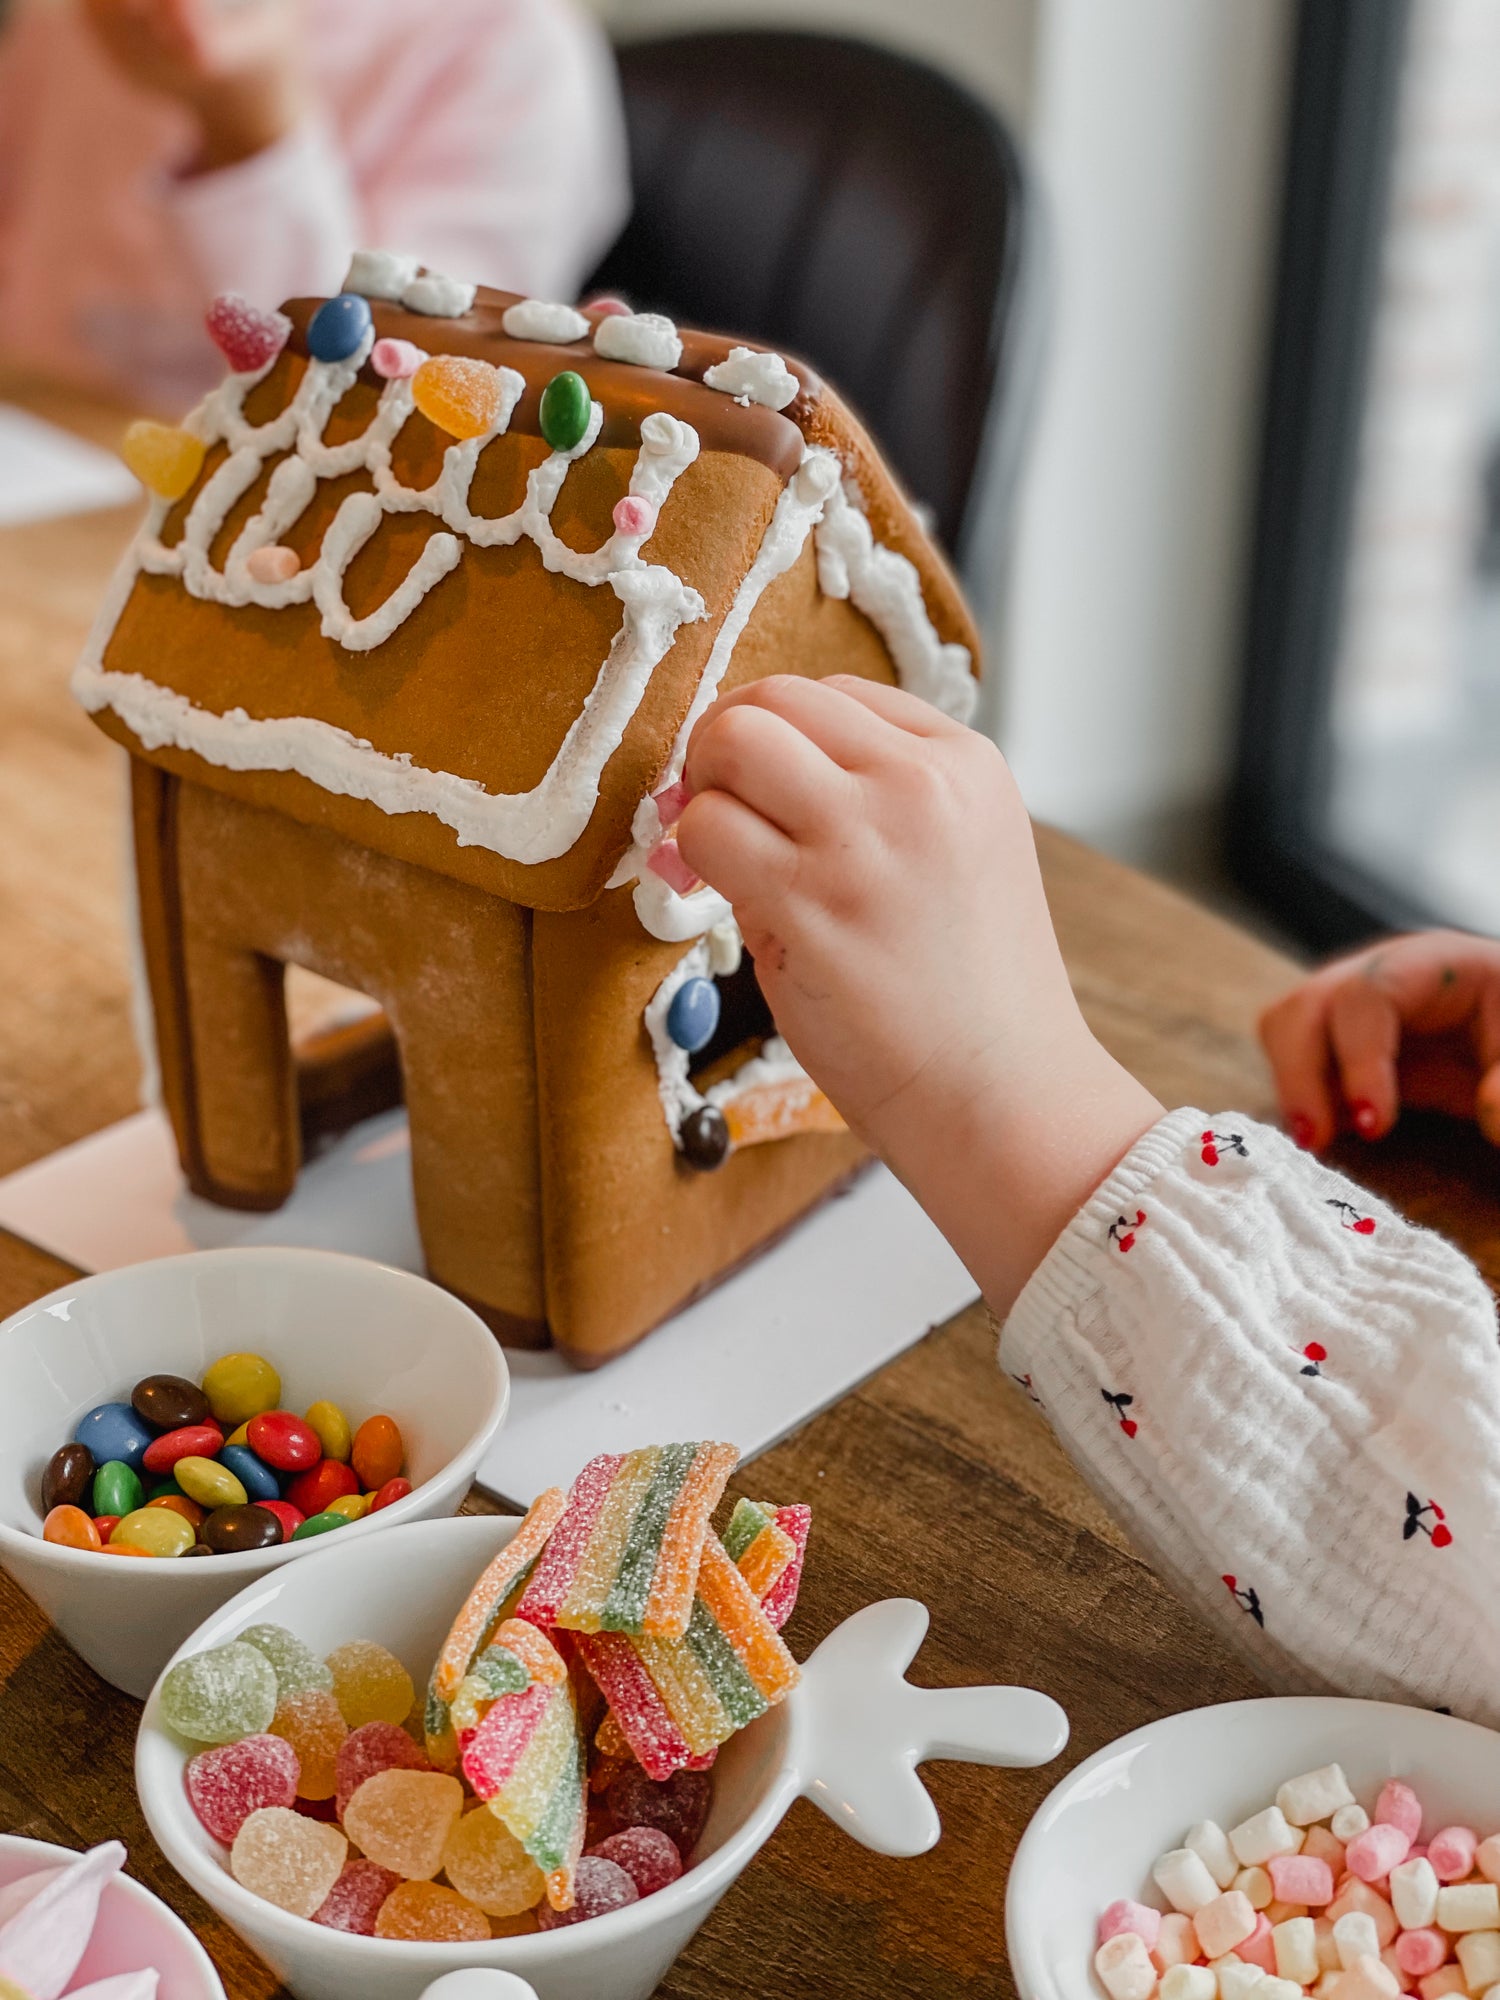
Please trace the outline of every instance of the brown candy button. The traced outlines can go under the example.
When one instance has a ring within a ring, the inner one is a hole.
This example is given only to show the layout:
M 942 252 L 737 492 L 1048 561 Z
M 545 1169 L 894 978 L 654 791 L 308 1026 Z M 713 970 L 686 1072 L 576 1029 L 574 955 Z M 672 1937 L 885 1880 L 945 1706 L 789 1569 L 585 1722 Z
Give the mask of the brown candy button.
M 730 1141 L 728 1128 L 723 1115 L 715 1105 L 703 1105 L 689 1115 L 681 1123 L 679 1134 L 682 1155 L 693 1168 L 706 1171 L 719 1167 L 728 1154 Z
M 219 1507 L 207 1515 L 200 1530 L 201 1539 L 214 1554 L 226 1554 L 260 1550 L 279 1545 L 282 1538 L 281 1523 L 266 1508 L 251 1505 Z
M 208 1398 L 200 1388 L 185 1378 L 167 1374 L 160 1374 L 141 1379 L 132 1391 L 131 1403 L 138 1415 L 163 1432 L 202 1425 L 212 1416 Z
M 69 1442 L 60 1447 L 46 1464 L 41 1481 L 42 1510 L 44 1515 L 60 1505 L 83 1506 L 84 1496 L 89 1490 L 96 1467 L 93 1455 L 87 1446 L 77 1442 Z

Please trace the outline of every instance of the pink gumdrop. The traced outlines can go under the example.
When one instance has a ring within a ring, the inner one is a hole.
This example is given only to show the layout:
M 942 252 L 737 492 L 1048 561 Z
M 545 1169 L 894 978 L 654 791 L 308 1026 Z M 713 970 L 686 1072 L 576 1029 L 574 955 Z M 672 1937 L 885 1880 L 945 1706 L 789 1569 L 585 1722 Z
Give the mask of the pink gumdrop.
M 605 1794 L 605 1803 L 616 1822 L 623 1828 L 650 1826 L 668 1834 L 685 1859 L 691 1852 L 705 1827 L 712 1798 L 713 1782 L 707 1772 L 680 1771 L 662 1782 L 652 1781 L 638 1764 L 631 1764 L 612 1781 Z
M 428 1770 L 432 1768 L 426 1755 L 401 1726 L 384 1721 L 376 1720 L 363 1724 L 348 1734 L 338 1748 L 335 1761 L 335 1800 L 338 1817 L 342 1820 L 354 1792 L 369 1778 L 389 1769 Z
M 636 1826 L 610 1836 L 589 1850 L 589 1854 L 612 1861 L 630 1876 L 640 1897 L 651 1895 L 680 1878 L 683 1872 L 682 1858 L 675 1844 L 668 1835 L 656 1828 Z M 1149 1914 L 1160 1922 L 1160 1913 L 1153 1910 Z
M 1279 1901 L 1303 1905 L 1309 1908 L 1320 1908 L 1332 1901 L 1335 1893 L 1333 1873 L 1327 1861 L 1305 1854 L 1273 1857 L 1267 1865 L 1275 1897 Z
M 1272 1926 L 1263 1912 L 1259 1912 L 1256 1919 L 1256 1927 L 1249 1938 L 1243 1941 L 1234 1948 L 1236 1956 L 1246 1963 L 1256 1965 L 1269 1974 L 1275 1974 L 1275 1956 Z
M 1447 1961 L 1449 1947 L 1447 1938 L 1435 1928 L 1425 1927 L 1402 1932 L 1395 1941 L 1394 1950 L 1400 1971 L 1411 1977 L 1420 1977 L 1434 1972 Z
M 278 1735 L 259 1734 L 196 1754 L 185 1767 L 185 1783 L 189 1802 L 209 1835 L 228 1847 L 251 1814 L 265 1807 L 292 1807 L 296 1800 L 300 1763 L 293 1746 Z
M 1375 1822 L 1346 1846 L 1346 1861 L 1349 1872 L 1367 1884 L 1384 1880 L 1409 1854 L 1410 1838 L 1399 1826 L 1386 1822 Z
M 254 581 L 264 584 L 278 584 L 289 580 L 300 572 L 302 562 L 295 551 L 282 545 L 268 545 L 252 552 L 247 561 L 247 570 Z
M 265 366 L 282 351 L 292 331 L 291 319 L 276 311 L 262 311 L 237 293 L 225 293 L 214 299 L 205 317 L 205 326 L 210 336 L 235 373 L 251 372 Z
M 558 1911 L 543 1903 L 538 1912 L 538 1927 L 544 1931 L 566 1926 L 600 1916 L 638 1900 L 638 1891 L 630 1875 L 616 1863 L 603 1857 L 585 1855 L 578 1861 L 574 1873 L 574 1903 L 568 1911 Z
M 680 779 L 653 796 L 662 828 L 674 827 L 693 796 L 691 788 L 685 780 Z
M 347 1861 L 327 1897 L 311 1919 L 313 1923 L 349 1934 L 372 1937 L 376 1934 L 376 1923 L 381 1907 L 403 1878 L 363 1857 Z
M 1140 1937 L 1149 1952 L 1158 1943 L 1163 1913 L 1153 1907 L 1140 1904 L 1129 1899 L 1119 1899 L 1109 1905 L 1100 1916 L 1096 1941 L 1100 1946 L 1114 1936 L 1124 1933 L 1132 1933 Z
M 1397 1779 L 1389 1779 L 1382 1787 L 1372 1816 L 1375 1823 L 1395 1826 L 1407 1835 L 1409 1842 L 1415 1842 L 1421 1830 L 1423 1811 L 1420 1799 L 1411 1786 Z
M 656 509 L 647 501 L 637 495 L 627 495 L 619 500 L 614 507 L 612 517 L 615 528 L 621 535 L 643 538 L 650 534 L 656 523 Z
M 701 880 L 682 859 L 675 839 L 667 838 L 657 843 L 647 855 L 646 867 L 680 894 L 688 895 L 700 886 Z
M 1428 1845 L 1427 1858 L 1440 1882 L 1446 1884 L 1460 1881 L 1473 1870 L 1479 1838 L 1475 1829 L 1454 1825 L 1436 1833 Z
M 598 317 L 631 316 L 633 310 L 625 301 L 617 297 L 606 295 L 591 299 L 580 309 L 584 312 Z
M 386 337 L 377 341 L 371 351 L 370 362 L 376 374 L 387 380 L 402 380 L 411 378 L 429 357 L 425 350 L 413 343 L 402 339 Z

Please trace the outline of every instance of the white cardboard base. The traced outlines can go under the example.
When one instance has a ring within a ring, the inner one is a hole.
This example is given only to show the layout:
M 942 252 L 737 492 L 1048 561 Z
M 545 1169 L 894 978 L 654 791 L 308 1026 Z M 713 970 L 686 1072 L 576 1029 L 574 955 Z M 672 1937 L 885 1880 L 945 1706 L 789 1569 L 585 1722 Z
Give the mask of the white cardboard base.
M 512 1352 L 513 1412 L 479 1478 L 492 1492 L 521 1505 L 548 1484 L 566 1484 L 586 1459 L 598 1453 L 671 1438 L 716 1437 L 737 1441 L 746 1459 L 766 1449 L 975 1298 L 977 1288 L 944 1239 L 895 1179 L 878 1165 L 725 1283 L 668 1322 L 626 1355 L 594 1373 L 579 1373 L 555 1354 Z M 360 1125 L 305 1168 L 293 1197 L 274 1214 L 250 1214 L 216 1208 L 185 1191 L 166 1119 L 148 1110 L 0 1180 L 0 1226 L 91 1272 L 192 1249 L 243 1244 L 305 1245 L 351 1252 L 420 1272 L 422 1261 L 411 1201 L 405 1114 L 389 1113 Z

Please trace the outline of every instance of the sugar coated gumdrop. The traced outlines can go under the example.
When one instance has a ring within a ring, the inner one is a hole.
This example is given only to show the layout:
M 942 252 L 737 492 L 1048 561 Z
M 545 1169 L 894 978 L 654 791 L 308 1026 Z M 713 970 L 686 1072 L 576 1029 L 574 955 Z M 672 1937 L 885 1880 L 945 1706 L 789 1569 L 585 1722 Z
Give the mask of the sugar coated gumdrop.
M 412 378 L 428 358 L 427 351 L 413 343 L 401 339 L 383 338 L 376 342 L 371 353 L 371 365 L 376 374 L 387 380 L 403 380 Z
M 129 1404 L 116 1402 L 98 1405 L 83 1416 L 74 1427 L 73 1441 L 85 1445 L 92 1454 L 97 1467 L 114 1460 L 138 1470 L 155 1433 Z
M 283 1537 L 280 1519 L 262 1504 L 218 1506 L 209 1512 L 201 1530 L 201 1539 L 215 1554 L 235 1554 L 279 1546 Z
M 667 1886 L 683 1874 L 683 1862 L 677 1846 L 665 1833 L 654 1827 L 635 1826 L 610 1836 L 589 1850 L 591 1854 L 608 1860 L 625 1870 L 634 1883 L 639 1896 L 645 1897 Z
M 341 293 L 320 305 L 309 322 L 306 336 L 309 353 L 316 361 L 334 363 L 348 359 L 355 353 L 372 330 L 372 317 L 369 305 L 364 297 L 355 293 Z
M 327 1898 L 314 1915 L 312 1921 L 325 1927 L 356 1935 L 374 1937 L 379 1912 L 388 1897 L 399 1886 L 401 1878 L 367 1859 L 357 1858 L 346 1862 Z
M 355 1640 L 335 1649 L 326 1660 L 332 1673 L 335 1697 L 351 1729 L 374 1720 L 403 1723 L 415 1702 L 415 1690 L 410 1674 L 393 1653 L 373 1641 Z
M 614 1861 L 598 1856 L 585 1855 L 577 1862 L 574 1872 L 574 1899 L 571 1907 L 563 1912 L 544 1905 L 538 1912 L 539 1927 L 543 1930 L 559 1928 L 607 1914 L 638 1900 L 638 1890 L 630 1875 Z
M 205 1423 L 211 1415 L 208 1399 L 200 1388 L 184 1377 L 166 1374 L 145 1377 L 137 1383 L 131 1394 L 131 1404 L 139 1416 L 157 1431 L 164 1433 Z
M 305 1642 L 283 1626 L 273 1623 L 264 1623 L 248 1628 L 239 1635 L 241 1643 L 252 1645 L 268 1659 L 276 1675 L 279 1698 L 283 1700 L 290 1695 L 310 1690 L 332 1693 L 333 1674 Z
M 500 372 L 493 364 L 475 358 L 453 355 L 439 355 L 422 362 L 412 379 L 412 396 L 416 409 L 441 431 L 460 440 L 482 437 L 494 427 L 504 405 L 505 391 Z
M 203 1425 L 184 1427 L 155 1437 L 143 1455 L 142 1464 L 144 1471 L 155 1474 L 175 1474 L 175 1467 L 183 1459 L 194 1456 L 212 1459 L 222 1447 L 223 1435 L 219 1426 L 211 1421 Z
M 492 1811 L 481 1807 L 462 1816 L 450 1831 L 442 1854 L 442 1868 L 452 1886 L 490 1916 L 510 1917 L 537 1907 L 545 1893 L 545 1877 L 518 1841 Z
M 336 1755 L 349 1732 L 332 1693 L 311 1687 L 281 1697 L 269 1727 L 272 1733 L 290 1743 L 299 1759 L 298 1797 L 310 1800 L 332 1799 L 336 1791 Z
M 145 1497 L 141 1481 L 133 1469 L 123 1461 L 111 1459 L 101 1465 L 95 1475 L 92 1492 L 92 1506 L 95 1514 L 122 1517 L 140 1507 Z
M 248 1445 L 236 1446 L 225 1444 L 217 1454 L 218 1462 L 239 1480 L 251 1502 L 263 1503 L 280 1499 L 280 1484 L 274 1472 Z
M 376 1490 L 403 1471 L 405 1448 L 400 1429 L 391 1417 L 378 1413 L 362 1423 L 352 1439 L 351 1464 L 366 1490 Z
M 188 492 L 202 469 L 206 452 L 204 442 L 182 428 L 140 418 L 129 425 L 120 444 L 121 455 L 130 470 L 148 490 L 169 501 L 178 501 Z
M 55 1545 L 97 1552 L 103 1545 L 103 1537 L 94 1520 L 80 1508 L 70 1505 L 56 1505 L 48 1513 L 43 1524 L 43 1539 Z
M 190 1740 L 205 1743 L 226 1743 L 267 1731 L 276 1710 L 277 1688 L 275 1674 L 267 1658 L 253 1647 L 237 1642 L 191 1655 L 170 1669 L 161 1686 L 162 1715 L 168 1726 Z
M 673 1042 L 688 1053 L 695 1053 L 706 1046 L 717 1030 L 720 1016 L 720 998 L 718 989 L 712 980 L 700 977 L 686 979 L 673 996 L 667 1012 L 666 1025 L 668 1034 Z
M 189 1801 L 203 1826 L 214 1839 L 230 1846 L 247 1818 L 256 1811 L 270 1807 L 291 1808 L 295 1801 L 299 1765 L 292 1745 L 276 1735 L 258 1734 L 196 1754 L 186 1766 L 185 1781 Z
M 305 1420 L 317 1434 L 321 1444 L 323 1456 L 338 1462 L 348 1462 L 352 1444 L 352 1432 L 347 1418 L 339 1407 L 325 1398 L 312 1403 L 305 1413 Z
M 338 1827 L 316 1821 L 283 1807 L 267 1807 L 252 1813 L 243 1823 L 231 1848 L 230 1867 L 234 1878 L 252 1892 L 291 1914 L 311 1918 L 326 1900 L 340 1874 L 347 1856 L 348 1842 Z
M 656 521 L 656 509 L 647 501 L 639 496 L 629 495 L 616 502 L 612 517 L 615 528 L 623 535 L 643 538 L 651 533 Z
M 240 1352 L 223 1356 L 206 1371 L 202 1385 L 215 1418 L 226 1428 L 243 1425 L 252 1417 L 277 1406 L 281 1396 L 280 1376 L 268 1361 L 254 1353 Z
M 458 1779 L 432 1771 L 385 1769 L 366 1780 L 352 1795 L 343 1820 L 350 1839 L 371 1859 L 409 1879 L 429 1879 L 439 1871 L 446 1842 L 463 1807 L 463 1787 Z
M 425 1942 L 470 1942 L 489 1941 L 491 1934 L 488 1918 L 477 1907 L 455 1891 L 427 1881 L 403 1881 L 386 1900 L 379 1913 L 374 1934 L 383 1939 Z
M 349 1465 L 325 1457 L 313 1468 L 294 1477 L 282 1496 L 308 1518 L 322 1513 L 334 1499 L 358 1492 L 360 1488 L 358 1476 Z
M 196 1541 L 196 1527 L 174 1511 L 147 1505 L 122 1517 L 112 1536 L 112 1544 L 122 1544 L 141 1548 L 149 1555 L 166 1558 L 182 1556 Z
M 708 1771 L 680 1771 L 661 1783 L 651 1780 L 638 1764 L 631 1764 L 611 1783 L 604 1797 L 611 1813 L 622 1827 L 653 1827 L 666 1833 L 686 1859 L 702 1834 L 712 1800 L 712 1779 Z
M 401 1726 L 378 1720 L 363 1724 L 349 1733 L 339 1748 L 336 1761 L 336 1806 L 341 1819 L 353 1795 L 368 1778 L 388 1769 L 430 1770 L 432 1766 L 425 1752 Z
M 204 318 L 207 331 L 233 371 L 245 373 L 264 368 L 280 354 L 292 332 L 292 322 L 283 313 L 258 309 L 238 293 L 226 292 L 214 300 Z
M 49 1460 L 43 1472 L 41 1483 L 41 1507 L 44 1515 L 61 1506 L 81 1508 L 90 1492 L 97 1463 L 88 1447 L 77 1442 L 69 1442 L 58 1448 Z

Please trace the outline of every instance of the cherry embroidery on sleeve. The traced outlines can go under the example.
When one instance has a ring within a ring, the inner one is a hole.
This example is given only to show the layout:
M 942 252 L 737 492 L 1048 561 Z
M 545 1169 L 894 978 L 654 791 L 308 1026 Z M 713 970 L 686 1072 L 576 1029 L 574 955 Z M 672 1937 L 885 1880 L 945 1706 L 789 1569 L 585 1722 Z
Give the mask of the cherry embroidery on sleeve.
M 1376 1229 L 1375 1217 L 1358 1210 L 1354 1204 L 1339 1198 L 1327 1198 L 1327 1204 L 1338 1212 L 1341 1225 L 1345 1229 L 1363 1236 L 1372 1235 Z
M 1243 1138 L 1239 1133 L 1218 1133 L 1208 1129 L 1201 1134 L 1201 1161 L 1209 1167 L 1217 1166 L 1226 1154 L 1248 1159 L 1249 1154 Z
M 1241 1587 L 1233 1574 L 1224 1574 L 1222 1580 L 1241 1609 L 1255 1620 L 1256 1625 L 1264 1629 L 1265 1622 L 1262 1607 L 1256 1590 L 1252 1587 Z
M 1299 1372 L 1305 1377 L 1321 1377 L 1321 1366 L 1327 1359 L 1327 1349 L 1319 1342 L 1313 1341 L 1306 1344 L 1301 1351 L 1303 1362 Z
M 1011 1380 L 1018 1386 L 1032 1403 L 1040 1409 L 1044 1407 L 1041 1399 L 1035 1390 L 1031 1373 L 1017 1374 L 1008 1372 Z
M 1114 1410 L 1121 1429 L 1127 1438 L 1135 1438 L 1139 1427 L 1137 1421 L 1125 1413 L 1133 1404 L 1134 1398 L 1131 1394 L 1115 1393 L 1101 1389 L 1101 1394 L 1106 1403 Z
M 1450 1546 L 1454 1540 L 1451 1528 L 1447 1525 L 1443 1508 L 1435 1501 L 1429 1499 L 1424 1505 L 1415 1493 L 1408 1492 L 1406 1496 L 1406 1511 L 1403 1529 L 1403 1540 L 1409 1541 L 1419 1532 L 1426 1534 L 1434 1548 Z
M 1122 1254 L 1129 1252 L 1136 1242 L 1137 1233 L 1147 1220 L 1146 1212 L 1142 1209 L 1137 1209 L 1133 1222 L 1126 1216 L 1118 1216 L 1108 1231 L 1108 1238 Z

